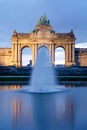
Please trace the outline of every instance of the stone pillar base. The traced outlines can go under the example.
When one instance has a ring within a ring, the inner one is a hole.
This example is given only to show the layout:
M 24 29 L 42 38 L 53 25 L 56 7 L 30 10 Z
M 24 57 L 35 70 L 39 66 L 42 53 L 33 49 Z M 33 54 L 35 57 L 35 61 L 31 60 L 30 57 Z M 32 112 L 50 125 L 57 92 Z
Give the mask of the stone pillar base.
M 68 62 L 70 61 L 66 62 L 65 66 L 68 67 L 76 65 L 75 64 L 75 62 L 74 61 Z

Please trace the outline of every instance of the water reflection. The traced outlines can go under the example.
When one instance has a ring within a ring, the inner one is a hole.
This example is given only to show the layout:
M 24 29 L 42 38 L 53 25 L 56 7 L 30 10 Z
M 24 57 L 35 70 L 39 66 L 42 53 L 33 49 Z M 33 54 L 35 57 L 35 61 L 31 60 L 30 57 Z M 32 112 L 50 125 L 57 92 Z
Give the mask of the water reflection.
M 67 82 L 62 82 L 58 85 L 60 86 L 56 85 L 56 88 L 64 88 L 64 87 L 67 88 L 82 87 L 87 87 L 87 82 L 83 82 L 81 81 L 82 82 L 79 81 L 75 82 L 77 81 L 71 82 L 73 81 L 69 81 Z M 5 85 L 7 84 L 3 85 L 0 84 L 0 90 L 15 90 L 23 88 L 28 86 L 29 87 L 27 84 L 23 85 L 19 83 L 20 84 L 14 84 L 16 83 L 9 85 L 10 84 Z M 59 87 L 57 87 L 57 86 L 58 86 Z
M 74 96 L 68 95 L 66 98 L 66 110 L 65 115 L 66 119 L 66 123 L 68 126 L 69 128 L 69 125 L 72 129 L 73 127 L 75 124 L 74 125 L 75 121 L 75 106 L 76 108 L 75 103 L 73 97 Z
M 75 115 L 74 116 L 75 112 L 74 110 L 75 108 L 75 102 L 74 104 L 73 99 L 70 95 L 66 95 L 48 94 L 35 94 L 31 95 L 27 95 L 27 97 L 25 97 L 22 95 L 24 97 L 15 98 L 11 101 L 11 105 L 12 119 L 12 129 L 18 130 L 16 129 L 27 130 L 56 130 L 60 129 L 62 130 L 66 128 L 66 130 L 71 130 L 73 125 L 74 125 Z
M 0 88 L 0 90 L 14 90 L 22 88 L 22 86 L 20 85 L 1 85 Z
M 21 101 L 18 97 L 18 99 L 13 99 L 12 103 L 11 104 L 11 109 L 12 115 L 11 113 L 12 119 L 12 128 L 14 128 L 15 130 L 15 128 L 18 124 L 16 123 L 20 122 L 21 108 Z
M 17 88 L 13 85 L 13 87 L 11 86 L 7 86 L 8 87 L 4 90 L 6 91 L 0 91 L 0 130 L 8 130 L 6 129 L 13 130 L 59 130 L 83 130 L 81 129 L 87 130 L 87 88 L 74 88 L 70 88 L 69 91 L 65 92 L 64 91 L 59 93 L 47 94 L 35 94 L 27 93 L 20 91 L 8 91 L 11 89 L 16 90 L 13 88 L 16 88 L 17 89 L 23 87 L 21 86 L 17 87 Z M 5 87 L 7 87 L 5 86 L 1 86 L 1 90 Z

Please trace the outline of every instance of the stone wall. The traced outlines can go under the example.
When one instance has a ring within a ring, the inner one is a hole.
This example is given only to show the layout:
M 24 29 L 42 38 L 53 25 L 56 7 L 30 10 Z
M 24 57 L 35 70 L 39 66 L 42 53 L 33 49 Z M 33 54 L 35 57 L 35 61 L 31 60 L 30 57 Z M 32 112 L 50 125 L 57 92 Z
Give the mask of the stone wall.
M 11 65 L 12 65 L 12 49 L 10 48 L 0 48 L 0 65 L 6 66 Z
M 79 66 L 87 66 L 87 48 L 75 48 L 75 57 L 76 65 Z

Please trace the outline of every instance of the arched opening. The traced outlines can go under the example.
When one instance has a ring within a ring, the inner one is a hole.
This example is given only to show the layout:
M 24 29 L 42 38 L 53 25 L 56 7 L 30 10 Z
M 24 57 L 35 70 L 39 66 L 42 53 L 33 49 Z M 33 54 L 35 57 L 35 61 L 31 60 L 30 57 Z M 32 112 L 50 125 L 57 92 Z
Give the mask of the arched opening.
M 32 66 L 32 52 L 30 48 L 28 47 L 24 47 L 22 50 L 21 55 L 22 53 L 22 66 Z
M 65 64 L 65 52 L 63 47 L 57 47 L 55 50 L 55 65 L 64 66 Z
M 39 51 L 39 50 L 43 48 L 45 48 L 47 50 L 49 49 L 44 45 L 43 45 L 39 47 L 37 52 L 37 56 Z M 43 51 L 43 53 L 44 53 L 44 52 Z
M 37 49 L 39 50 L 40 48 L 44 48 L 49 49 L 44 45 L 41 46 Z

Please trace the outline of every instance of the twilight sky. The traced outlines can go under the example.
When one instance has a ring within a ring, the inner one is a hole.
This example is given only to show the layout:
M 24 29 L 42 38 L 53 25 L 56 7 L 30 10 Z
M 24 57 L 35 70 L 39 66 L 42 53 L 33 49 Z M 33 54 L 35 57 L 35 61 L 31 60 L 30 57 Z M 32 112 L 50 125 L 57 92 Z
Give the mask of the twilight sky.
M 45 13 L 46 13 L 48 19 L 49 19 L 52 26 L 55 31 L 61 33 L 69 32 L 72 28 L 73 29 L 77 40 L 76 39 L 76 43 L 82 43 L 77 45 L 82 45 L 82 47 L 87 47 L 87 0 L 0 0 L 0 47 L 11 47 L 11 37 L 14 29 L 15 31 L 22 33 L 30 33 L 34 28 L 37 23 L 38 19 Z

